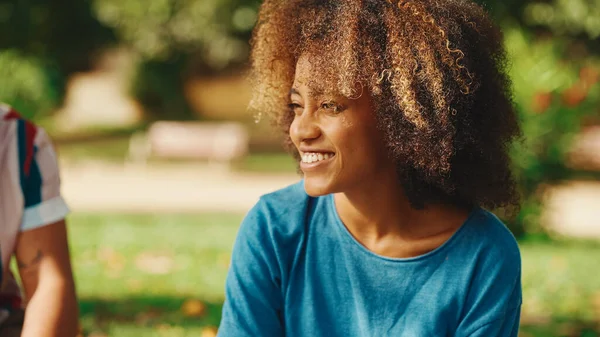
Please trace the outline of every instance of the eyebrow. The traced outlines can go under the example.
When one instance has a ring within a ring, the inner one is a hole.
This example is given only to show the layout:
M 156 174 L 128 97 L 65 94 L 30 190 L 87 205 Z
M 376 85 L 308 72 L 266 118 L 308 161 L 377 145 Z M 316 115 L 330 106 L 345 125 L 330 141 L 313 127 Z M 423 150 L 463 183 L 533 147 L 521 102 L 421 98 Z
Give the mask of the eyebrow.
M 289 95 L 290 94 L 291 95 L 295 94 L 301 96 L 300 92 L 296 89 L 295 88 L 291 88 L 290 91 Z

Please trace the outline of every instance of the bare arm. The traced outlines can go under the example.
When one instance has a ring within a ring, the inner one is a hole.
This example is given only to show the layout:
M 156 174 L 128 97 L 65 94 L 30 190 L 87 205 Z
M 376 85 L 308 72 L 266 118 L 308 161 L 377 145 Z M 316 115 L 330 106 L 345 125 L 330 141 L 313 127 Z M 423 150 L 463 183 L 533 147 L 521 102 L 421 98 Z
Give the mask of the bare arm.
M 61 220 L 52 224 L 20 233 L 16 246 L 16 255 L 18 267 L 27 301 L 22 337 L 75 337 L 78 332 L 78 309 L 68 247 L 65 221 Z

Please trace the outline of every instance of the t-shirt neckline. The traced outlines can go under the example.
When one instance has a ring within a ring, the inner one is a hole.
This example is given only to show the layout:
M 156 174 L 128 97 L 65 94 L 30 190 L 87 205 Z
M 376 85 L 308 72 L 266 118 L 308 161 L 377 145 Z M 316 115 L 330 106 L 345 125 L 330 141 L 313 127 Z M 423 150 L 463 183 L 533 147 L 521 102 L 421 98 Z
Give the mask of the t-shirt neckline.
M 354 247 L 366 254 L 381 260 L 398 263 L 405 263 L 421 261 L 429 258 L 440 253 L 441 252 L 448 249 L 456 241 L 457 241 L 464 231 L 467 226 L 480 210 L 480 207 L 474 207 L 469 214 L 467 218 L 463 223 L 446 241 L 436 248 L 431 251 L 421 255 L 407 258 L 397 258 L 380 255 L 370 250 L 362 244 L 354 237 L 343 223 L 338 213 L 335 202 L 333 193 L 326 196 L 328 206 L 334 217 L 336 225 L 341 230 L 344 237 L 344 240 Z

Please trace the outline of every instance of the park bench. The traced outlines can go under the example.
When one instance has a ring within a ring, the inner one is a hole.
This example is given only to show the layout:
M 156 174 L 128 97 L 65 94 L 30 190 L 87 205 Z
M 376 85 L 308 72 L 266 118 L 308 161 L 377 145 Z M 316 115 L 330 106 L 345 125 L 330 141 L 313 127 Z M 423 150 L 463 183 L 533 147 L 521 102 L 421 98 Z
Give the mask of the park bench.
M 189 122 L 159 121 L 152 124 L 146 132 L 137 133 L 132 136 L 129 143 L 128 160 L 130 162 L 145 164 L 150 157 L 162 159 L 175 159 L 206 160 L 210 163 L 229 164 L 245 156 L 248 151 L 249 136 L 245 127 L 239 123 L 231 122 Z

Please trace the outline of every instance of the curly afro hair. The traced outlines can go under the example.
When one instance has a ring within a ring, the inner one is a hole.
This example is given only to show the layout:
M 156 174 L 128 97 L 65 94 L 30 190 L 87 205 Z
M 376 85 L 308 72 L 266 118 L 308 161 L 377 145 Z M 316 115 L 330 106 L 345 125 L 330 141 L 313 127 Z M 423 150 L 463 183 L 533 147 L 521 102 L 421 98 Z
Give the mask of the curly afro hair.
M 469 1 L 453 0 L 264 0 L 252 40 L 251 77 L 254 93 L 249 106 L 253 111 L 269 115 L 285 134 L 285 145 L 297 158 L 298 154 L 287 133 L 294 116 L 289 110 L 289 92 L 293 83 L 296 64 L 301 55 L 310 54 L 312 64 L 322 70 L 314 79 L 313 85 L 351 97 L 358 95 L 357 84 L 372 95 L 380 129 L 388 146 L 390 155 L 397 164 L 399 178 L 413 207 L 421 208 L 434 203 L 447 203 L 466 207 L 479 206 L 489 208 L 518 208 L 518 197 L 508 152 L 510 144 L 520 133 L 518 119 L 512 103 L 510 82 L 505 70 L 506 60 L 502 34 L 481 7 Z

